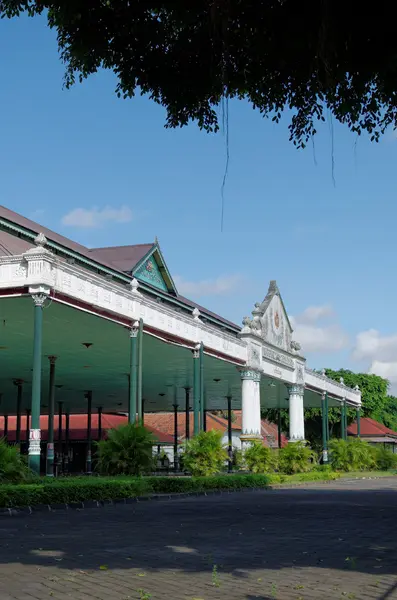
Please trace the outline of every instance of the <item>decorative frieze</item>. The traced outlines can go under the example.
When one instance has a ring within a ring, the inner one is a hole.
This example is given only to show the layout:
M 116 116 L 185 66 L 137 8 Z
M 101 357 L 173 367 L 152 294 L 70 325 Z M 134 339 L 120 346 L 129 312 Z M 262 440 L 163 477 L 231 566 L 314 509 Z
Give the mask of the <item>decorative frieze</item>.
M 286 355 L 271 349 L 267 347 L 262 347 L 262 357 L 266 360 L 270 360 L 272 361 L 293 369 L 294 367 L 294 360 L 290 357 Z

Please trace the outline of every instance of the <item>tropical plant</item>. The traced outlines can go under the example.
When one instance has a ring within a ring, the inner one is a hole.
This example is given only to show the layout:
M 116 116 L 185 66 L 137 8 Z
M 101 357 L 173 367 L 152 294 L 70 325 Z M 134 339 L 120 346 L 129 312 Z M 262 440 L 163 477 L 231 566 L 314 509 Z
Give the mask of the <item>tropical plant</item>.
M 315 459 L 316 457 L 314 452 L 307 443 L 303 441 L 291 442 L 279 451 L 279 469 L 282 473 L 291 474 L 307 472 L 313 469 L 315 465 Z
M 375 449 L 375 459 L 377 468 L 381 470 L 388 470 L 397 469 L 397 454 L 393 453 L 391 449 L 382 447 L 380 447 Z
M 268 447 L 264 446 L 260 441 L 252 441 L 244 452 L 244 462 L 250 472 L 255 473 L 266 473 L 273 472 L 277 466 L 277 454 Z
M 366 442 L 359 438 L 353 438 L 348 440 L 338 439 L 331 440 L 329 446 L 329 456 L 331 465 L 334 470 L 347 472 L 368 470 L 375 467 L 376 463 L 376 457 L 375 450 Z
M 5 439 L 0 439 L 0 483 L 20 483 L 25 482 L 34 477 L 27 465 L 25 457 L 21 455 L 18 447 L 14 446 L 8 445 Z
M 220 472 L 224 466 L 226 460 L 228 460 L 228 455 L 226 450 L 222 443 L 222 432 L 211 430 L 206 432 L 202 431 L 186 443 L 186 447 L 183 456 L 183 467 L 194 476 L 210 476 Z
M 153 467 L 154 461 L 152 453 L 152 448 L 156 441 L 152 433 L 142 425 L 127 424 L 108 431 L 108 439 L 97 442 L 98 454 L 97 468 L 101 474 L 108 475 L 116 475 L 120 474 L 131 475 L 141 475 L 150 471 Z

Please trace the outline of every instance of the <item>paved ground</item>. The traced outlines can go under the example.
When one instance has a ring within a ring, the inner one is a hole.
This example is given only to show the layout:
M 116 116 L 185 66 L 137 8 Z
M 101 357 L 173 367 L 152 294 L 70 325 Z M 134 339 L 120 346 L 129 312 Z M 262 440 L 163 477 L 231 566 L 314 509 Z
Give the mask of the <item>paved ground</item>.
M 243 600 L 369 599 L 386 600 L 397 598 L 397 478 L 377 481 L 344 482 L 307 488 L 195 498 L 166 502 L 147 502 L 134 505 L 14 517 L 0 517 L 0 600 L 95 600 L 208 600 L 212 599 Z

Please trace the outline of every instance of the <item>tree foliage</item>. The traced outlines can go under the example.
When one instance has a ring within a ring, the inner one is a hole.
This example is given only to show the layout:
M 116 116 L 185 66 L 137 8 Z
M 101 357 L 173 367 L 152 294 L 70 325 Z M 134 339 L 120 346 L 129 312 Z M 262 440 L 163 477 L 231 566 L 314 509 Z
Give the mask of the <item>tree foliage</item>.
M 325 119 L 328 110 L 355 133 L 368 132 L 372 140 L 377 140 L 389 125 L 395 126 L 397 118 L 397 66 L 395 32 L 389 3 L 379 1 L 375 10 L 364 10 L 358 1 L 324 0 L 307 0 L 298 2 L 291 0 L 205 0 L 168 2 L 117 0 L 1 0 L 0 16 L 12 18 L 24 12 L 32 16 L 46 12 L 49 26 L 56 30 L 60 54 L 66 67 L 65 82 L 68 87 L 103 68 L 114 71 L 118 79 L 116 93 L 127 99 L 139 91 L 165 107 L 167 113 L 166 124 L 171 127 L 182 126 L 193 120 L 206 131 L 217 131 L 219 124 L 215 108 L 225 98 L 245 98 L 263 114 L 278 122 L 285 107 L 294 110 L 290 127 L 291 141 L 302 148 L 316 131 L 316 121 Z

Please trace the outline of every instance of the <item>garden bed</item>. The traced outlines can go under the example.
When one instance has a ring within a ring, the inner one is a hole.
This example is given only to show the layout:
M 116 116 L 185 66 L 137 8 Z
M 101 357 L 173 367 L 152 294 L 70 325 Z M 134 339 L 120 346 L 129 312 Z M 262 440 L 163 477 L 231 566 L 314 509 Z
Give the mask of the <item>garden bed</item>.
M 203 493 L 213 491 L 236 491 L 246 489 L 265 489 L 278 484 L 298 483 L 310 481 L 327 481 L 336 479 L 341 475 L 328 471 L 304 473 L 291 476 L 274 474 L 268 475 L 223 475 L 208 477 L 143 477 L 139 478 L 125 477 L 106 478 L 98 477 L 83 477 L 48 480 L 43 480 L 38 483 L 22 484 L 6 484 L 0 485 L 0 508 L 12 508 L 33 507 L 37 505 L 66 505 L 91 501 L 113 501 L 166 494 L 183 493 Z

